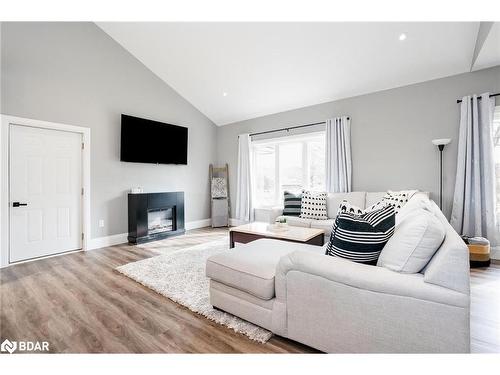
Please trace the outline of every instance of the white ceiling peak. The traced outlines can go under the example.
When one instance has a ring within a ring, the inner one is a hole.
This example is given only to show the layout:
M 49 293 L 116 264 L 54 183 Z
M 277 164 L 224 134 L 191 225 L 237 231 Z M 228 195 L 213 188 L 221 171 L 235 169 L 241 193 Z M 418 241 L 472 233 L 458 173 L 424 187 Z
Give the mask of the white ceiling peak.
M 169 85 L 218 125 L 222 125 L 274 113 L 457 74 L 469 72 L 480 22 L 397 23 L 393 22 L 323 23 L 188 23 L 100 22 L 100 27 Z M 483 50 L 489 44 L 487 39 L 476 60 L 481 63 Z M 491 63 L 491 56 L 486 56 L 487 63 Z M 403 32 L 407 39 L 399 40 Z

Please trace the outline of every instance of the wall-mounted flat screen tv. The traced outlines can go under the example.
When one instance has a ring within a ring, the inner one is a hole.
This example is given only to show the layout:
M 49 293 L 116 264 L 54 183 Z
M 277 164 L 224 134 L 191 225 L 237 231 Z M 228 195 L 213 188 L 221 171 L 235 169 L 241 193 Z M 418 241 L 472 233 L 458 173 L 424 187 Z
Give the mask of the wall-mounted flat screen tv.
M 161 164 L 187 164 L 188 132 L 188 128 L 122 114 L 121 119 L 121 139 L 120 160 L 126 162 L 150 163 Z

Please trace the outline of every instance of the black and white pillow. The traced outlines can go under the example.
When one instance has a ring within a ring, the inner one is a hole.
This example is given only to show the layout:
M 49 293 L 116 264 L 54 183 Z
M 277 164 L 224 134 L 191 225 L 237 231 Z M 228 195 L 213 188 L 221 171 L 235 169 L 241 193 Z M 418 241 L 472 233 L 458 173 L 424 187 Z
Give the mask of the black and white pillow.
M 395 222 L 395 210 L 391 205 L 387 205 L 379 209 L 367 212 L 351 205 L 344 201 L 340 205 L 337 217 L 333 225 L 329 243 L 326 251 L 326 255 L 337 256 L 357 262 L 375 265 L 383 248 L 394 232 Z
M 374 209 L 379 209 L 387 205 L 391 205 L 394 209 L 396 214 L 398 214 L 400 210 L 418 190 L 407 190 L 397 191 L 395 192 L 390 190 L 383 196 L 382 200 L 367 208 L 365 211 L 376 210 Z
M 394 192 L 389 190 L 383 198 L 384 203 L 388 204 L 394 207 L 396 215 L 400 210 L 418 190 L 406 190 L 398 191 Z
M 343 200 L 340 205 L 337 212 L 337 215 L 345 212 L 360 215 L 366 212 L 365 210 L 358 207 L 349 203 L 347 200 Z
M 288 216 L 300 216 L 301 210 L 301 208 L 302 194 L 294 194 L 290 192 L 286 191 L 284 191 L 284 206 L 283 215 Z
M 300 218 L 308 219 L 323 220 L 328 220 L 326 203 L 327 199 L 327 192 L 315 192 L 303 190 L 302 195 Z

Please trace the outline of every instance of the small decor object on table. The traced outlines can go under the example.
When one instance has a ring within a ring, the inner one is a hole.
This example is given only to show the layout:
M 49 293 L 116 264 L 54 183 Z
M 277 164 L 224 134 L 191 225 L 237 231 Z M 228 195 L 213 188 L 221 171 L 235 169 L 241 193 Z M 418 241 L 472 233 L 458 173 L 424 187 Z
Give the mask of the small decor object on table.
M 490 264 L 490 245 L 489 241 L 485 238 L 481 237 L 474 237 L 462 236 L 462 238 L 467 245 L 469 249 L 469 253 L 470 265 L 472 268 L 477 267 L 488 267 Z
M 282 218 L 278 218 L 274 224 L 270 224 L 267 228 L 271 231 L 286 231 L 288 230 L 288 226 L 286 217 L 280 217 Z

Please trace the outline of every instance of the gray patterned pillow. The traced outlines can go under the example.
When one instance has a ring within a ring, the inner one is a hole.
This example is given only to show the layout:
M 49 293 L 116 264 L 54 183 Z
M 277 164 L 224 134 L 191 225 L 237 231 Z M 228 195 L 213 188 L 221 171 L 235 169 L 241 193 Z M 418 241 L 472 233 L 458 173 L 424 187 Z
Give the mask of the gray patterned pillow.
M 215 177 L 213 179 L 212 177 L 211 188 L 211 192 L 212 198 L 226 198 L 227 196 L 227 189 L 226 178 Z
M 301 207 L 300 218 L 308 219 L 323 220 L 328 220 L 326 203 L 327 199 L 327 192 L 315 192 L 303 190 L 302 195 Z

